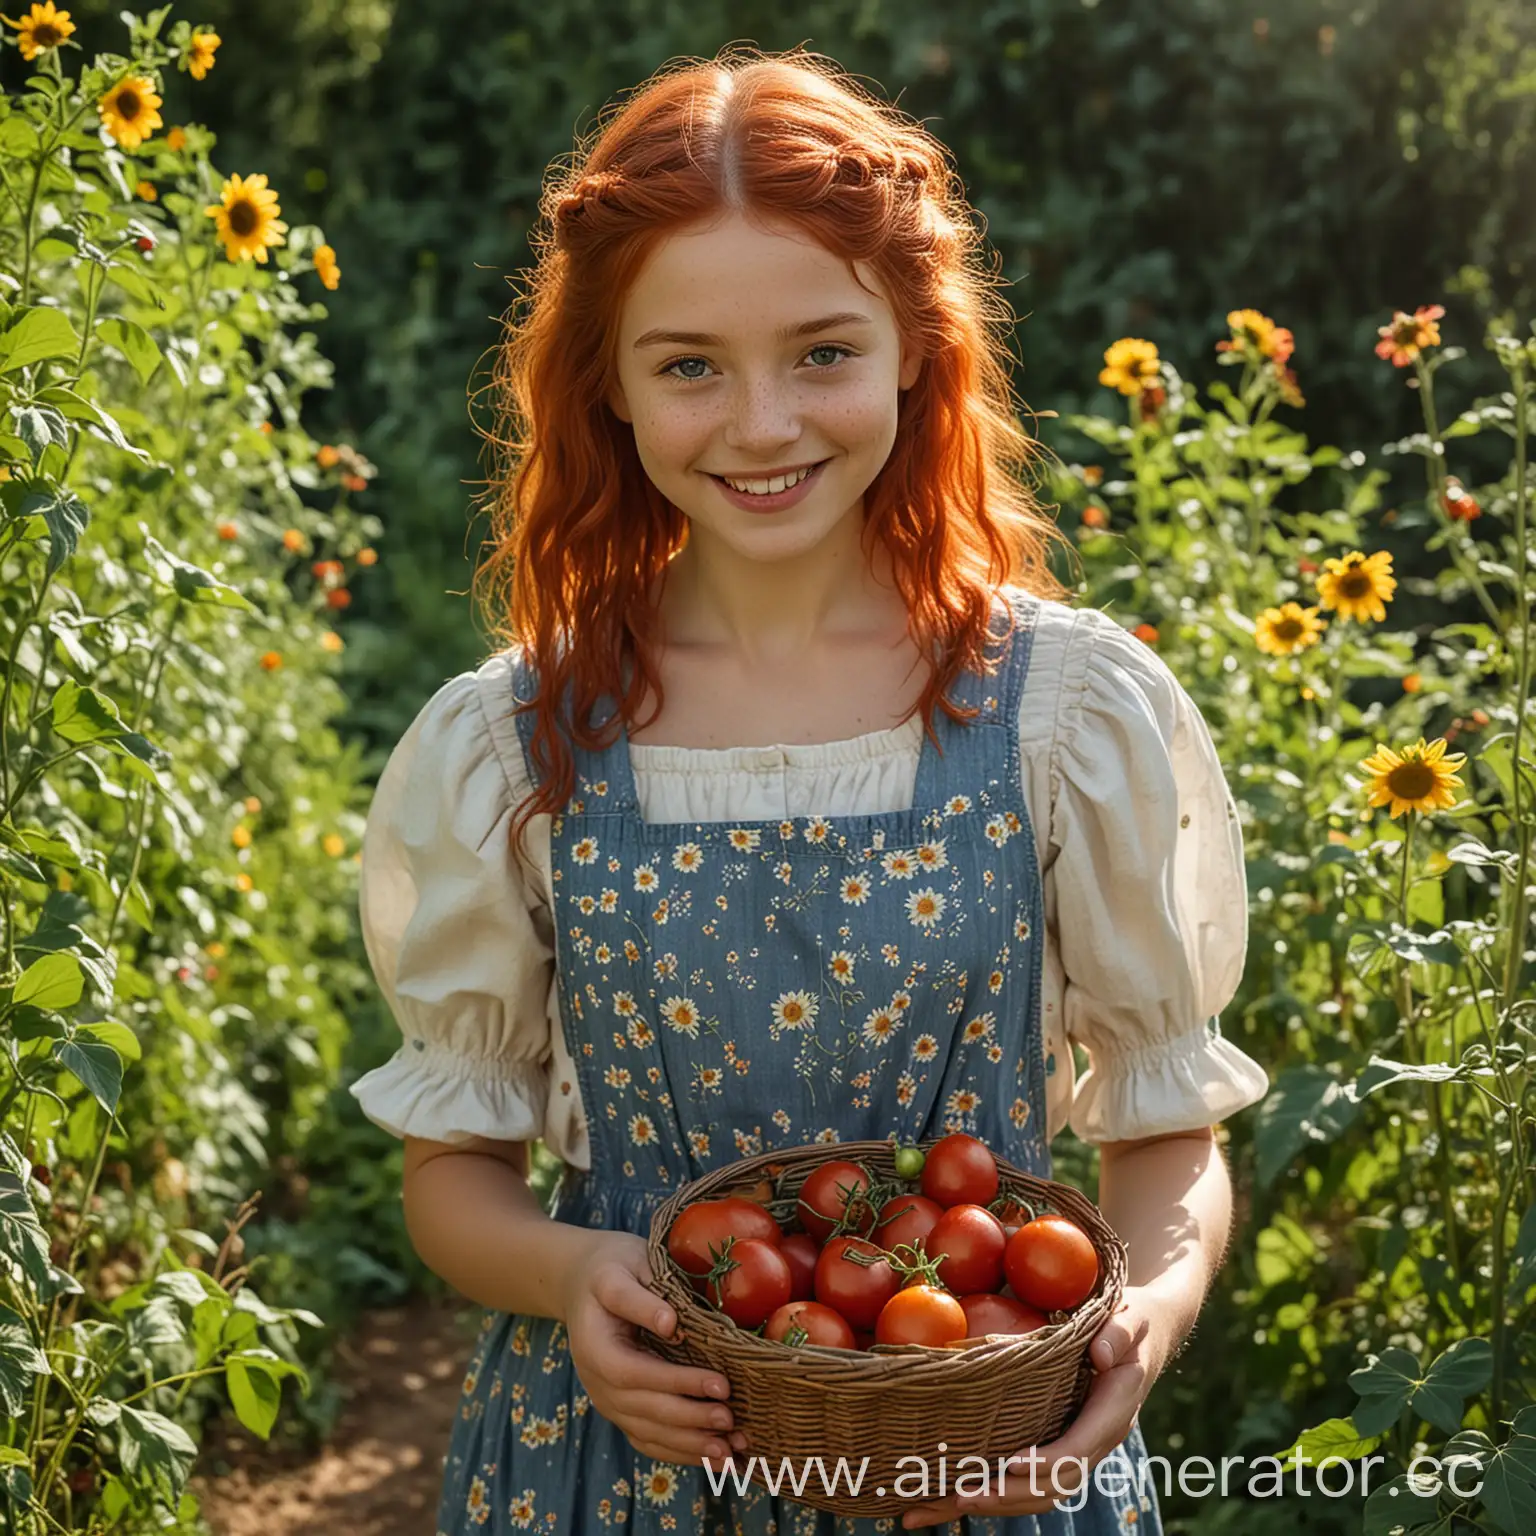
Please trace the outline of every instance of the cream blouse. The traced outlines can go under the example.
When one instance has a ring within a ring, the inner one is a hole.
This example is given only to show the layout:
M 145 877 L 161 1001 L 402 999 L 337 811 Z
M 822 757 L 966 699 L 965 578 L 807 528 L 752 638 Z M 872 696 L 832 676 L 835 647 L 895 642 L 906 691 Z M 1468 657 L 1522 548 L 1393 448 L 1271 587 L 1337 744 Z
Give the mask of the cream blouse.
M 1157 654 L 1099 611 L 1042 603 L 1019 718 L 1024 786 L 1042 863 L 1046 921 L 1042 1013 L 1050 1133 L 1067 1123 L 1085 1141 L 1126 1139 L 1209 1125 L 1257 1101 L 1268 1087 L 1265 1070 L 1220 1034 L 1216 1022 L 1242 975 L 1248 918 L 1240 825 L 1208 732 L 1198 710 Z M 353 1086 L 366 1114 L 389 1132 L 455 1143 L 474 1135 L 515 1141 L 541 1137 L 555 1154 L 582 1168 L 591 1166 L 578 1079 L 563 1038 L 554 974 L 548 814 L 529 822 L 526 860 L 513 858 L 507 836 L 513 809 L 532 788 L 511 706 L 511 653 L 504 652 L 445 683 L 422 709 L 393 752 L 376 788 L 363 844 L 361 915 L 366 947 L 379 985 L 405 1036 L 397 1055 Z M 888 812 L 910 806 L 923 734 L 920 717 L 900 726 L 826 744 L 704 749 L 630 744 L 642 819 L 700 822 Z M 1090 1069 L 1077 1079 L 1069 1041 L 1085 1049 Z

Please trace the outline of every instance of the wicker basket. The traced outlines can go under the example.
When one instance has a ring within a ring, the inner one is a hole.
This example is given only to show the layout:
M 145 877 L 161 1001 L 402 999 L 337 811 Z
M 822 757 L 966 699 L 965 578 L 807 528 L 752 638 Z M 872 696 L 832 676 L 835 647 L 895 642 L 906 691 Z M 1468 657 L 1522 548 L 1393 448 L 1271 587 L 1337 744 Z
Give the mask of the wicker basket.
M 1087 1346 L 1118 1306 L 1126 1275 L 1126 1249 L 1091 1201 L 1067 1186 L 1033 1176 L 998 1158 L 1002 1193 L 1070 1218 L 1088 1234 L 1100 1258 L 1100 1278 L 1093 1295 L 1063 1320 L 1027 1336 L 991 1336 L 954 1347 L 882 1346 L 858 1352 L 771 1342 L 734 1324 L 699 1298 L 668 1257 L 665 1236 L 683 1207 L 701 1200 L 762 1189 L 769 1178 L 779 1193 L 769 1206 L 787 1227 L 800 1185 L 818 1164 L 834 1159 L 862 1163 L 877 1181 L 895 1179 L 893 1142 L 861 1141 L 783 1149 L 730 1164 L 676 1190 L 653 1214 L 649 1244 L 654 1289 L 677 1311 L 682 1338 L 674 1343 L 644 1333 L 646 1345 L 668 1360 L 720 1371 L 731 1384 L 734 1422 L 748 1436 L 753 1481 L 763 1483 L 763 1463 L 798 1477 L 811 1459 L 819 1457 L 824 1479 L 813 1467 L 794 1499 L 812 1507 L 849 1516 L 898 1516 L 912 1506 L 892 1486 L 912 1487 L 920 1458 L 929 1465 L 929 1488 L 937 1491 L 941 1462 L 952 1484 L 964 1457 L 984 1457 L 995 1474 L 1000 1458 L 1056 1438 L 1084 1400 L 1090 1379 Z M 849 1471 L 829 1490 L 840 1457 Z M 863 1467 L 859 1493 L 847 1488 Z

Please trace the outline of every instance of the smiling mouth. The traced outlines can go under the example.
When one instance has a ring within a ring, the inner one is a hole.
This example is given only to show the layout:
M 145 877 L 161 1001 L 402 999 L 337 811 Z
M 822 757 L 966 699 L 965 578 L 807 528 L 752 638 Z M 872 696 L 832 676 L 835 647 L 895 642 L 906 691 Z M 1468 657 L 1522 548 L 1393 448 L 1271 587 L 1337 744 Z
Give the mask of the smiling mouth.
M 796 469 L 767 476 L 742 477 L 719 475 L 711 476 L 741 493 L 763 495 L 777 494 L 791 488 L 806 478 L 826 461 L 822 460 Z

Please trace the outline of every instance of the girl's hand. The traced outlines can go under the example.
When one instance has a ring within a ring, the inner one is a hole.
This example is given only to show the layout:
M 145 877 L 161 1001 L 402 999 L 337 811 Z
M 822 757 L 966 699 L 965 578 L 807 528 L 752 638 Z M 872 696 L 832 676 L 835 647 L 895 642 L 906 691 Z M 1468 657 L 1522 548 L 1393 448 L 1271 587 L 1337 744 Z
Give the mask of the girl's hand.
M 907 1529 L 947 1523 L 972 1514 L 983 1517 L 1043 1513 L 1075 1494 L 1092 1469 L 1126 1438 L 1155 1379 L 1177 1346 L 1177 1331 L 1161 1319 L 1167 1311 L 1152 1304 L 1144 1291 L 1127 1287 L 1118 1311 L 1095 1337 L 1089 1351 L 1095 1377 L 1081 1411 L 1057 1441 L 1037 1448 L 1034 1462 L 1025 1459 L 1009 1464 L 1004 1492 L 991 1487 L 986 1495 L 959 1496 L 922 1504 L 904 1513 L 902 1523 Z M 1028 1459 L 1027 1450 L 1016 1454 Z
M 725 1404 L 730 1384 L 718 1373 L 666 1362 L 637 1342 L 637 1329 L 648 1329 L 661 1338 L 670 1338 L 678 1322 L 674 1310 L 647 1287 L 651 1276 L 645 1240 L 629 1233 L 594 1234 L 594 1243 L 566 1283 L 564 1313 L 573 1363 L 594 1408 L 621 1429 L 637 1451 L 654 1459 L 699 1466 L 705 1456 L 720 1463 L 746 1444 Z

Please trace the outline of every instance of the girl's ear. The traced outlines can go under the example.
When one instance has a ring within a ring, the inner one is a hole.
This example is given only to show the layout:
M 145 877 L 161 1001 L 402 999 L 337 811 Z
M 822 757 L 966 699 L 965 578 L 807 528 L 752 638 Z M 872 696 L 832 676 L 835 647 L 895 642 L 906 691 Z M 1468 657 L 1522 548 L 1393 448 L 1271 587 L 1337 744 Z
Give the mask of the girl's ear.
M 626 396 L 620 383 L 616 381 L 611 388 L 607 398 L 607 402 L 610 408 L 619 419 L 626 422 L 632 422 L 632 413 L 629 408 Z
M 903 338 L 901 346 L 898 385 L 900 391 L 906 391 L 914 385 L 921 371 L 922 357 L 916 347 Z

